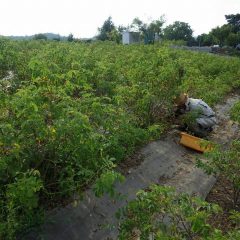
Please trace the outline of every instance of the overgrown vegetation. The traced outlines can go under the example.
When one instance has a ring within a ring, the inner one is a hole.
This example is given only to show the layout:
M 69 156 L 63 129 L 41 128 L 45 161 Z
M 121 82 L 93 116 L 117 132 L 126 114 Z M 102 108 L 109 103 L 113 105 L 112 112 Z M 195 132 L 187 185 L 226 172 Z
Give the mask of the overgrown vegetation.
M 178 239 L 200 239 L 204 240 L 209 239 L 221 240 L 226 239 L 237 239 L 240 237 L 240 233 L 237 229 L 230 232 L 225 235 L 223 235 L 221 231 L 212 227 L 208 222 L 208 220 L 212 215 L 220 212 L 221 208 L 214 204 L 210 204 L 196 197 L 190 197 L 189 195 L 181 193 L 181 194 L 176 193 L 171 187 L 164 187 L 157 185 L 153 185 L 146 191 L 140 191 L 137 195 L 137 199 L 129 203 L 128 206 L 120 210 L 117 216 L 123 218 L 120 228 L 120 232 L 119 239 L 154 239 L 158 240 L 163 239 L 169 240 Z M 233 212 L 229 220 L 239 219 L 239 214 Z
M 231 186 L 222 185 L 225 191 L 223 196 L 231 202 L 230 208 L 222 209 L 217 205 L 208 203 L 198 198 L 182 193 L 176 193 L 173 188 L 164 186 L 153 185 L 148 189 L 144 191 L 139 191 L 137 195 L 137 199 L 131 202 L 119 211 L 117 215 L 121 220 L 119 239 L 124 239 L 160 239 L 202 239 L 223 240 L 231 239 L 235 240 L 240 238 L 240 177 L 240 144 L 239 140 L 233 140 L 226 150 L 219 146 L 215 146 L 211 152 L 205 153 L 205 160 L 198 159 L 197 166 L 202 169 L 208 174 L 224 177 Z M 231 230 L 226 232 L 223 228 L 218 229 L 213 226 L 213 220 L 216 215 L 221 216 L 223 209 L 225 213 L 225 221 L 231 222 Z
M 52 41 L 11 41 L 7 39 L 0 39 L 0 191 L 0 238 L 10 239 L 42 219 L 39 209 L 49 206 L 54 206 L 61 200 L 71 197 L 74 191 L 82 191 L 98 177 L 102 175 L 95 188 L 99 195 L 105 190 L 114 195 L 110 187 L 115 180 L 121 180 L 120 176 L 112 172 L 115 165 L 133 152 L 136 147 L 144 143 L 150 139 L 158 137 L 166 128 L 173 117 L 172 104 L 173 96 L 182 91 L 188 92 L 191 96 L 204 99 L 211 105 L 217 102 L 234 87 L 240 86 L 240 61 L 234 58 L 229 59 L 221 57 L 170 49 L 156 45 L 152 46 L 122 46 L 111 43 L 102 43 L 86 44 L 71 42 L 67 43 Z
M 237 102 L 232 108 L 230 113 L 231 117 L 231 119 L 238 122 L 239 124 L 240 122 L 240 102 Z
M 231 186 L 233 190 L 229 192 L 226 188 L 226 195 L 230 195 L 229 196 L 232 202 L 232 207 L 239 210 L 240 208 L 240 160 L 239 162 L 240 156 L 240 140 L 235 140 L 231 142 L 231 143 L 228 149 L 222 149 L 222 146 L 215 146 L 213 151 L 206 153 L 207 161 L 198 159 L 197 164 L 198 167 L 204 170 L 205 173 L 215 175 L 216 177 L 220 174 L 226 178 L 230 182 L 232 186 Z

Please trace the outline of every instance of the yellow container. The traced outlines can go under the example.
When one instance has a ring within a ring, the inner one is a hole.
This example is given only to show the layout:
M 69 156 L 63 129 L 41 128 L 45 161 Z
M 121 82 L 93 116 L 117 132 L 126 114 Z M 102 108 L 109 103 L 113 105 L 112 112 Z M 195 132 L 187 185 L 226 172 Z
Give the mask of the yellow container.
M 181 132 L 180 135 L 181 135 L 180 144 L 184 145 L 185 146 L 193 149 L 200 152 L 208 152 L 212 150 L 213 149 L 212 145 L 205 140 L 202 139 L 188 134 L 183 132 Z

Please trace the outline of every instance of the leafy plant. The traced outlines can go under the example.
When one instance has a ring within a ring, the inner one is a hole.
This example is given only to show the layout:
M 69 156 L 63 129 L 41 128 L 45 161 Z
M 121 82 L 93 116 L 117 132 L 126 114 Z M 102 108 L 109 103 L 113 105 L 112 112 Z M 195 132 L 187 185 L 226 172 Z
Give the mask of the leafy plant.
M 179 121 L 181 125 L 182 126 L 189 132 L 193 132 L 194 135 L 194 130 L 197 126 L 197 122 L 196 119 L 200 117 L 202 112 L 201 109 L 196 109 L 198 110 L 192 110 L 194 111 L 187 112 L 183 115 L 179 117 Z
M 231 214 L 229 218 L 236 226 L 237 229 L 240 229 L 240 212 L 235 210 L 231 210 L 230 213 Z
M 137 199 L 129 203 L 128 206 L 123 209 L 119 212 L 118 217 L 122 217 L 123 220 L 120 226 L 120 232 L 119 239 L 130 239 L 132 235 L 138 233 L 138 237 L 141 239 L 147 239 L 151 236 L 155 239 L 207 239 L 214 233 L 214 229 L 208 224 L 207 220 L 212 214 L 216 214 L 221 209 L 216 205 L 205 202 L 199 198 L 190 196 L 186 194 L 177 194 L 172 187 L 164 187 L 156 185 L 152 185 L 147 191 L 140 191 L 137 195 Z
M 109 165 L 118 163 L 131 154 L 140 146 L 150 140 L 156 139 L 166 130 L 173 115 L 172 99 L 178 92 L 187 91 L 192 96 L 202 98 L 211 105 L 217 102 L 234 87 L 239 86 L 240 70 L 240 61 L 235 58 L 223 58 L 210 55 L 172 49 L 165 46 L 155 45 L 148 46 L 140 45 L 123 46 L 108 42 L 99 42 L 87 44 L 77 42 L 41 41 L 15 41 L 0 37 L 0 191 L 1 219 L 13 219 L 7 230 L 13 235 L 35 224 L 34 219 L 30 218 L 29 222 L 25 222 L 26 212 L 12 211 L 6 211 L 9 206 L 9 187 L 18 183 L 16 177 L 20 174 L 27 174 L 33 169 L 39 172 L 38 178 L 43 187 L 34 194 L 41 199 L 37 203 L 40 209 L 49 206 L 54 206 L 64 199 L 71 197 L 73 193 L 83 191 L 87 185 L 93 184 L 98 177 L 102 176 L 98 182 L 97 187 L 99 194 L 106 190 L 111 193 L 111 186 L 120 177 L 113 172 Z M 0 230 L 1 234 L 6 234 L 6 225 L 1 225 Z M 23 203 L 14 199 L 14 204 L 21 207 Z M 32 174 L 29 182 L 25 180 L 29 185 L 32 180 Z M 12 78 L 6 78 L 10 72 Z M 20 180 L 19 185 L 23 184 Z
M 239 162 L 240 156 L 240 141 L 236 140 L 235 140 L 230 143 L 229 149 L 224 149 L 224 150 L 219 146 L 215 146 L 213 151 L 206 153 L 206 156 L 207 160 L 202 160 L 198 159 L 197 162 L 197 167 L 198 167 L 204 170 L 204 172 L 210 175 L 211 174 L 215 175 L 216 177 L 220 174 L 224 176 L 231 183 L 233 191 L 228 191 L 226 188 L 226 194 L 228 194 L 231 198 L 233 207 L 235 208 L 239 208 L 240 192 L 240 160 Z
M 115 184 L 118 182 L 122 183 L 124 180 L 124 176 L 119 173 L 112 171 L 108 171 L 106 172 L 101 174 L 100 178 L 98 179 L 97 180 L 94 186 L 94 191 L 96 196 L 99 197 L 103 195 L 105 193 L 107 193 L 113 198 L 118 196 L 118 194 L 115 190 Z
M 42 213 L 39 208 L 38 204 L 39 198 L 39 194 L 43 187 L 42 181 L 40 179 L 40 173 L 36 170 L 31 170 L 23 174 L 19 173 L 15 178 L 15 182 L 7 185 L 6 194 L 5 198 L 2 198 L 0 204 L 1 210 L 0 214 L 1 218 L 0 225 L 0 235 L 2 239 L 12 239 L 15 237 L 16 233 L 20 233 L 25 230 L 31 226 L 35 225 L 37 222 L 41 222 L 42 218 Z
M 233 118 L 233 120 L 238 122 L 239 124 L 240 122 L 240 102 L 237 102 L 231 109 L 230 113 L 231 117 L 232 120 Z

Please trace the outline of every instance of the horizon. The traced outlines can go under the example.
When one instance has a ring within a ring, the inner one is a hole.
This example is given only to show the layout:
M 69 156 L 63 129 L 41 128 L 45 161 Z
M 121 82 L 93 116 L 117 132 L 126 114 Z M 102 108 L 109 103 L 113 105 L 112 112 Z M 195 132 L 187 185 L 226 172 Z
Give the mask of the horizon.
M 58 34 L 62 36 L 67 36 L 72 33 L 75 38 L 91 38 L 97 35 L 98 29 L 110 15 L 115 26 L 121 25 L 128 26 L 136 16 L 147 23 L 153 20 L 159 19 L 164 14 L 166 22 L 164 27 L 176 21 L 187 22 L 193 30 L 193 37 L 205 33 L 209 33 L 213 28 L 226 24 L 225 15 L 230 14 L 236 14 L 240 8 L 240 0 L 210 0 L 203 0 L 200 2 L 192 0 L 182 0 L 181 2 L 174 0 L 150 0 L 146 3 L 133 0 L 130 2 L 126 0 L 119 2 L 115 2 L 108 0 L 97 1 L 95 0 L 90 0 L 87 2 L 83 2 L 76 0 L 22 0 L 3 0 L 2 4 L 2 13 L 0 17 L 1 22 L 5 23 L 0 27 L 0 35 L 5 36 L 31 36 L 40 33 L 51 33 Z

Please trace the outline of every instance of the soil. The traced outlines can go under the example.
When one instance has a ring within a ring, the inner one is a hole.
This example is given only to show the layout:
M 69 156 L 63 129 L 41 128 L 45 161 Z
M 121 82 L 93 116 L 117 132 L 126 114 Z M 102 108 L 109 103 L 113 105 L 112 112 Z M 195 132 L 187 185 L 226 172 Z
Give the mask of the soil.
M 142 162 L 144 159 L 142 154 L 138 151 L 137 150 L 134 154 L 128 157 L 123 161 L 118 164 L 118 168 L 117 170 L 122 174 L 126 176 L 127 175 L 131 173 L 131 169 L 137 168 Z
M 216 183 L 208 195 L 206 199 L 207 202 L 217 204 L 221 207 L 223 211 L 222 212 L 211 217 L 210 221 L 209 222 L 212 226 L 223 231 L 223 233 L 225 233 L 232 229 L 234 229 L 235 225 L 229 220 L 229 213 L 233 208 L 232 202 L 228 193 L 228 192 L 232 193 L 232 188 L 230 182 L 223 176 L 219 176 L 219 177 Z
M 222 208 L 222 212 L 213 216 L 210 220 L 211 225 L 218 229 L 222 230 L 225 233 L 234 228 L 234 224 L 229 220 L 229 212 L 233 209 L 233 205 L 229 194 L 233 191 L 231 184 L 224 175 L 220 175 L 217 180 L 217 181 L 207 196 L 206 201 L 217 204 Z M 223 105 L 219 105 L 214 109 L 219 117 L 219 122 L 215 130 L 211 135 L 211 139 L 215 142 L 222 145 L 223 149 L 225 149 L 233 139 L 240 139 L 239 123 L 234 122 L 230 119 L 230 115 L 229 113 L 231 108 L 235 102 L 239 101 L 239 93 L 237 90 L 236 92 L 227 97 L 226 98 Z

